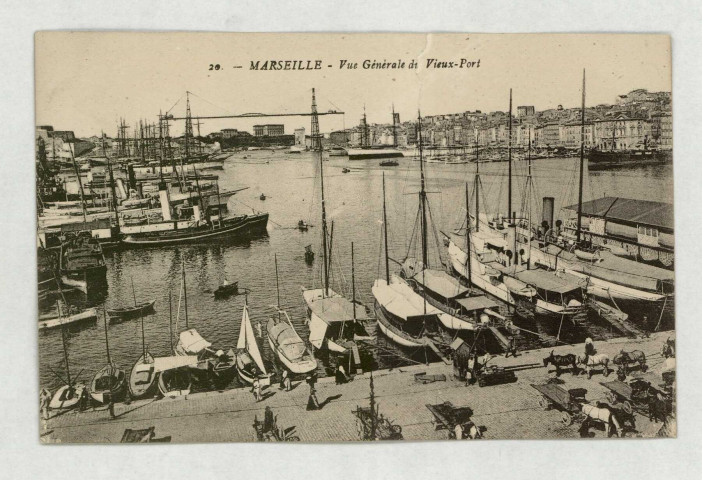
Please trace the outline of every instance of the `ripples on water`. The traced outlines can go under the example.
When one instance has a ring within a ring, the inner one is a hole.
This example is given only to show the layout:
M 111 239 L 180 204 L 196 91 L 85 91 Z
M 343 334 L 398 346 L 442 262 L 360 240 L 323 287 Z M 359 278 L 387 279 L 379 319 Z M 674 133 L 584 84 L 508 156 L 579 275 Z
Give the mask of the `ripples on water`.
M 217 347 L 236 346 L 244 298 L 240 295 L 216 301 L 211 292 L 227 278 L 250 290 L 248 299 L 252 321 L 265 323 L 276 302 L 276 281 L 273 256 L 277 253 L 281 304 L 288 310 L 301 337 L 307 338 L 301 287 L 319 285 L 321 258 L 321 240 L 318 165 L 309 154 L 289 155 L 279 152 L 249 152 L 230 156 L 219 173 L 221 190 L 250 186 L 230 199 L 230 212 L 245 213 L 253 209 L 270 212 L 268 234 L 249 241 L 174 247 L 131 249 L 106 253 L 108 289 L 103 298 L 89 301 L 80 293 L 67 294 L 69 303 L 99 307 L 100 318 L 96 325 L 68 331 L 67 340 L 72 374 L 85 383 L 106 361 L 101 310 L 133 304 L 132 280 L 138 301 L 156 300 L 155 312 L 143 319 L 147 346 L 155 356 L 169 354 L 169 291 L 173 302 L 174 332 L 184 329 L 182 305 L 178 327 L 175 323 L 181 276 L 181 262 L 185 264 L 188 299 L 189 325 Z M 407 253 L 418 254 L 416 243 L 410 244 L 416 216 L 419 181 L 418 163 L 409 158 L 400 159 L 400 166 L 381 169 L 379 160 L 350 162 L 344 157 L 334 157 L 324 164 L 328 219 L 334 222 L 333 286 L 351 295 L 350 250 L 354 241 L 357 298 L 372 307 L 371 287 L 374 280 L 385 273 L 381 254 L 382 174 L 385 170 L 391 258 L 402 259 Z M 585 181 L 585 199 L 607 195 L 672 202 L 672 166 L 601 172 L 595 172 Z M 426 164 L 427 184 L 432 217 L 437 229 L 447 232 L 460 224 L 465 215 L 465 182 L 472 189 L 475 165 L 446 165 Z M 544 196 L 556 196 L 556 209 L 577 202 L 577 159 L 534 160 L 535 212 Z M 139 319 L 109 325 L 110 351 L 113 362 L 127 370 L 141 354 L 141 331 Z M 39 333 L 40 385 L 56 388 L 60 382 L 52 372 L 64 372 L 60 329 Z M 480 206 L 499 204 L 506 211 L 506 163 L 480 164 L 483 189 Z M 408 363 L 396 353 L 424 362 L 424 352 L 401 352 L 379 334 L 374 367 L 384 368 Z M 514 164 L 513 208 L 521 210 L 527 162 Z M 582 341 L 585 335 L 607 336 L 608 325 L 589 325 L 590 331 L 565 327 L 563 334 L 569 341 Z M 304 262 L 304 245 L 311 245 L 318 255 L 312 268 Z M 555 333 L 559 325 L 524 325 L 528 329 Z M 273 364 L 274 357 L 264 338 L 259 341 L 264 357 Z M 301 218 L 315 225 L 307 232 L 300 232 L 294 227 Z M 431 240 L 432 258 L 436 258 L 440 234 Z M 320 374 L 328 373 L 329 358 L 321 358 Z M 44 312 L 53 306 L 44 304 L 39 307 Z M 340 170 L 346 166 L 353 170 L 345 174 Z M 259 200 L 260 193 L 266 193 L 266 201 Z

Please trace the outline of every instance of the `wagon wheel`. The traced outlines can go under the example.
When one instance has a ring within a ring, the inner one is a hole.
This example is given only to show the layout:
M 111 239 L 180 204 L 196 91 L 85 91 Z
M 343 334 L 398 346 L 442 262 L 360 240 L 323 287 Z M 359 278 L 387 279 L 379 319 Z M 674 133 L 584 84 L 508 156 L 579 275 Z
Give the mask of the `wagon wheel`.
M 630 415 L 633 413 L 633 409 L 632 405 L 630 401 L 626 400 L 627 401 L 624 401 L 622 405 L 623 409 L 626 413 Z
M 396 435 L 400 435 L 402 432 L 402 427 L 399 425 L 391 425 L 391 427 L 390 428 L 392 433 Z
M 549 410 L 551 407 L 551 403 L 545 396 L 541 396 L 538 401 L 540 406 L 546 410 Z
M 573 423 L 573 419 L 571 415 L 567 412 L 563 411 L 562 413 L 561 411 L 561 420 L 564 425 L 567 426 L 571 425 Z
M 617 397 L 615 393 L 610 391 L 606 393 L 606 395 L 609 402 L 613 404 L 616 403 L 617 403 Z

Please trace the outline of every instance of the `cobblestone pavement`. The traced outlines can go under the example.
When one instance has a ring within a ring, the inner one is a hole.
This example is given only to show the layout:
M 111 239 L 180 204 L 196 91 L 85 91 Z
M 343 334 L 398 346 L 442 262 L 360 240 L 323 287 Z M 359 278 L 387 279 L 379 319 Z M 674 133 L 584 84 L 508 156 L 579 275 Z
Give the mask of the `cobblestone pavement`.
M 116 418 L 112 419 L 105 407 L 82 412 L 70 412 L 54 416 L 40 427 L 41 438 L 44 443 L 117 443 L 126 428 L 138 429 L 154 426 L 157 437 L 170 435 L 173 442 L 216 442 L 249 441 L 254 439 L 253 421 L 255 416 L 261 421 L 265 406 L 270 406 L 277 417 L 278 426 L 286 428 L 294 427 L 295 434 L 304 442 L 359 441 L 354 411 L 357 406 L 368 406 L 370 375 L 358 375 L 348 384 L 336 385 L 333 378 L 321 378 L 317 385 L 317 397 L 324 407 L 317 411 L 306 411 L 309 388 L 304 382 L 295 383 L 292 392 L 282 391 L 275 385 L 266 390 L 268 397 L 257 403 L 248 389 L 200 393 L 177 399 L 145 400 L 115 406 Z M 486 427 L 485 439 L 578 438 L 579 421 L 567 426 L 562 423 L 560 412 L 554 409 L 546 410 L 539 405 L 540 394 L 529 384 L 544 383 L 555 375 L 554 367 L 544 368 L 542 360 L 552 350 L 557 354 L 572 353 L 583 354 L 583 344 L 523 352 L 516 358 L 495 357 L 489 364 L 516 367 L 517 382 L 503 385 L 480 387 L 476 385 L 467 386 L 453 378 L 452 367 L 441 363 L 398 368 L 373 373 L 376 398 L 380 413 L 402 428 L 402 434 L 405 440 L 435 440 L 448 438 L 445 430 L 434 430 L 433 417 L 425 405 L 450 401 L 456 406 L 470 406 L 474 412 L 473 420 L 477 425 Z M 661 332 L 644 339 L 615 339 L 595 344 L 599 353 L 606 353 L 611 358 L 621 350 L 642 350 L 646 355 L 649 367 L 645 377 L 656 384 L 660 384 L 661 346 L 673 332 Z M 606 389 L 598 383 L 614 379 L 613 373 L 607 379 L 598 371 L 589 381 L 586 375 L 573 376 L 569 371 L 561 374 L 565 389 L 580 387 L 587 389 L 587 401 L 606 400 Z M 414 373 L 425 372 L 430 375 L 444 374 L 447 380 L 424 384 L 415 382 Z M 642 415 L 637 415 L 637 432 L 654 432 L 660 425 L 652 425 Z M 593 429 L 596 437 L 605 437 L 601 430 Z

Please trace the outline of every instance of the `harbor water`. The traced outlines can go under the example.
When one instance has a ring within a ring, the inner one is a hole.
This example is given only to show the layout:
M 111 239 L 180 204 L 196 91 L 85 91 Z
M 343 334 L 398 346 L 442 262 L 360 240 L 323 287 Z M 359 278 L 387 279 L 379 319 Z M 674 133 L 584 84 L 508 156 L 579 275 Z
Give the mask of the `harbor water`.
M 265 338 L 265 323 L 277 304 L 274 255 L 277 255 L 281 307 L 288 311 L 301 337 L 308 338 L 301 287 L 320 287 L 321 239 L 319 165 L 308 152 L 294 155 L 279 151 L 236 152 L 224 162 L 224 170 L 217 172 L 221 191 L 249 186 L 232 197 L 228 206 L 231 213 L 269 212 L 268 233 L 245 241 L 229 241 L 172 247 L 121 249 L 106 252 L 108 286 L 105 292 L 90 299 L 78 291 L 65 293 L 69 304 L 98 307 L 99 321 L 91 326 L 68 329 L 66 339 L 72 376 L 85 383 L 106 363 L 102 307 L 115 308 L 155 299 L 155 311 L 143 318 L 147 349 L 155 356 L 169 355 L 169 329 L 176 333 L 185 329 L 184 302 L 180 297 L 182 264 L 186 272 L 188 324 L 219 349 L 237 345 L 244 295 L 215 300 L 212 292 L 225 280 L 239 283 L 240 291 L 245 289 L 255 332 L 260 321 L 264 337 L 258 340 L 264 356 L 274 369 L 274 357 Z M 385 275 L 382 243 L 383 171 L 385 175 L 390 257 L 401 262 L 406 256 L 420 256 L 416 222 L 419 185 L 419 163 L 412 158 L 399 159 L 399 167 L 380 168 L 378 160 L 350 161 L 345 157 L 332 157 L 324 163 L 324 184 L 328 221 L 333 223 L 332 288 L 351 296 L 351 243 L 354 242 L 356 295 L 359 300 L 372 309 L 371 287 L 375 279 Z M 464 223 L 466 182 L 472 195 L 476 164 L 427 163 L 425 167 L 431 218 L 436 231 L 429 232 L 430 260 L 435 265 L 447 258 L 442 241 L 442 231 L 447 233 Z M 584 200 L 607 195 L 671 202 L 673 189 L 672 165 L 594 172 L 585 178 Z M 530 200 L 534 216 L 540 216 L 541 197 L 554 196 L 557 215 L 562 207 L 577 203 L 578 158 L 534 160 L 532 170 L 536 192 Z M 141 353 L 141 325 L 138 318 L 109 324 L 110 355 L 114 363 L 128 371 Z M 39 332 L 40 385 L 54 390 L 63 381 L 64 365 L 61 330 Z M 481 189 L 481 211 L 507 211 L 507 163 L 480 163 Z M 373 368 L 385 368 L 427 360 L 425 351 L 410 352 L 395 347 L 378 332 L 372 322 L 369 333 L 377 334 L 376 347 L 363 348 L 366 357 L 373 355 Z M 520 325 L 532 331 L 553 333 L 562 328 L 561 339 L 577 343 L 589 335 L 599 338 L 620 334 L 604 323 L 581 326 L 525 323 Z M 525 211 L 527 203 L 524 193 L 528 162 L 520 161 L 513 164 L 513 210 Z M 542 347 L 540 337 L 522 334 L 521 346 Z M 327 375 L 334 362 L 322 355 L 318 374 Z M 312 266 L 305 263 L 304 252 L 308 244 L 317 254 Z M 297 229 L 299 219 L 313 225 L 306 233 Z M 40 305 L 40 313 L 56 307 L 50 302 Z M 173 325 L 169 328 L 169 294 L 171 298 Z M 390 271 L 399 271 L 398 264 L 390 261 Z

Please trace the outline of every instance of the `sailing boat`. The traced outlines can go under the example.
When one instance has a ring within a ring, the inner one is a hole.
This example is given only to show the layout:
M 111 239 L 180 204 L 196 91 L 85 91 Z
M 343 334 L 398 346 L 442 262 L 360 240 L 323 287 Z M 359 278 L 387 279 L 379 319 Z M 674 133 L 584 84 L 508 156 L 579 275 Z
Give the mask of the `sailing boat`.
M 157 383 L 157 374 L 154 369 L 154 357 L 147 351 L 145 342 L 144 319 L 142 314 L 140 319 L 141 323 L 142 351 L 142 356 L 139 357 L 133 366 L 130 373 L 128 387 L 131 398 L 143 398 L 152 395 Z M 169 294 L 169 313 L 171 305 L 170 291 Z
M 100 370 L 94 376 L 90 386 L 90 394 L 93 399 L 99 403 L 105 403 L 108 401 L 105 397 L 109 395 L 109 400 L 115 401 L 121 400 L 125 394 L 126 388 L 126 376 L 124 370 L 115 366 L 111 359 L 109 347 L 107 316 L 103 308 L 103 314 L 105 333 L 107 364 Z
M 442 269 L 430 268 L 428 260 L 428 228 L 430 213 L 428 209 L 428 201 L 425 186 L 424 159 L 421 137 L 421 115 L 418 119 L 418 145 L 420 168 L 420 185 L 418 218 L 420 225 L 419 233 L 421 240 L 422 261 L 407 255 L 401 266 L 401 278 L 411 289 L 404 289 L 410 302 L 419 305 L 427 302 L 438 311 L 437 316 L 442 325 L 448 330 L 474 330 L 477 322 L 458 316 L 461 306 L 457 301 L 470 293 L 469 289 L 462 285 L 459 280 Z M 486 298 L 482 304 L 497 307 L 495 303 Z M 475 314 L 475 302 L 470 305 L 470 312 Z
M 328 240 L 328 230 L 324 192 L 323 158 L 319 130 L 315 92 L 313 88 L 312 93 L 312 111 L 311 128 L 312 148 L 319 160 L 320 174 L 321 198 L 322 242 L 323 258 L 322 277 L 323 288 L 313 289 L 302 288 L 302 293 L 307 309 L 307 314 L 310 330 L 309 342 L 317 349 L 326 349 L 333 352 L 341 353 L 346 352 L 351 345 L 348 340 L 342 336 L 345 330 L 348 337 L 352 338 L 355 328 L 359 327 L 359 319 L 368 318 L 368 312 L 364 306 L 354 300 L 350 301 L 330 288 L 331 250 Z M 345 323 L 353 321 L 352 328 L 344 329 Z
M 283 364 L 287 368 L 293 373 L 303 374 L 308 373 L 316 369 L 317 363 L 307 346 L 297 333 L 287 312 L 280 309 L 279 287 L 278 292 L 277 316 L 272 316 L 267 323 L 267 335 L 270 347 L 276 354 L 279 359 Z M 275 258 L 276 284 L 278 288 L 278 279 L 277 256 Z
M 241 327 L 235 354 L 237 372 L 240 378 L 248 384 L 252 384 L 254 380 L 258 378 L 262 386 L 270 385 L 270 381 L 272 374 L 267 373 L 253 330 L 249 315 L 247 299 L 245 301 L 242 314 Z
M 585 308 L 583 295 L 585 284 L 582 280 L 563 272 L 550 272 L 540 269 L 532 269 L 530 260 L 518 249 L 516 213 L 512 213 L 512 150 L 511 146 L 512 130 L 512 94 L 510 89 L 508 164 L 508 218 L 490 223 L 488 231 L 480 231 L 480 220 L 478 205 L 480 183 L 478 162 L 476 162 L 475 192 L 476 198 L 476 215 L 475 230 L 471 235 L 471 244 L 466 246 L 468 251 L 464 251 L 458 246 L 462 243 L 457 235 L 450 235 L 448 249 L 453 268 L 477 287 L 505 302 L 520 307 L 518 311 L 523 315 L 530 316 L 536 314 L 552 316 L 571 315 L 581 314 Z M 525 232 L 520 233 L 530 236 L 529 227 Z M 467 235 L 471 226 L 467 225 Z
M 186 288 L 184 263 L 182 263 L 182 286 L 181 291 L 184 301 L 186 330 L 179 333 L 179 339 L 175 347 L 175 355 L 188 356 L 195 355 L 198 360 L 196 367 L 196 373 L 207 373 L 219 376 L 229 372 L 235 367 L 234 351 L 230 348 L 227 353 L 220 349 L 216 350 L 212 348 L 212 343 L 204 339 L 194 328 L 190 329 L 188 323 L 187 289 Z
M 371 289 L 375 300 L 374 308 L 380 331 L 389 338 L 398 344 L 407 347 L 423 347 L 427 346 L 438 352 L 438 350 L 428 335 L 430 331 L 438 332 L 438 315 L 444 313 L 429 305 L 420 297 L 420 303 L 409 300 L 419 297 L 399 276 L 389 274 L 389 263 L 387 225 L 387 215 L 385 197 L 385 179 L 383 173 L 383 229 L 385 260 L 385 279 L 377 279 Z
M 173 398 L 187 395 L 191 392 L 192 382 L 190 368 L 198 366 L 198 357 L 194 355 L 177 355 L 173 347 L 172 338 L 172 312 L 169 307 L 169 336 L 170 356 L 164 357 L 157 357 L 153 359 L 153 369 L 154 375 L 158 375 L 158 387 L 160 392 L 164 397 Z
M 75 383 L 75 379 L 71 378 L 66 340 L 65 327 L 61 329 L 62 341 L 66 371 L 66 383 L 58 389 L 52 397 L 49 404 L 49 408 L 55 410 L 67 410 L 77 406 L 86 389 L 85 384 Z

